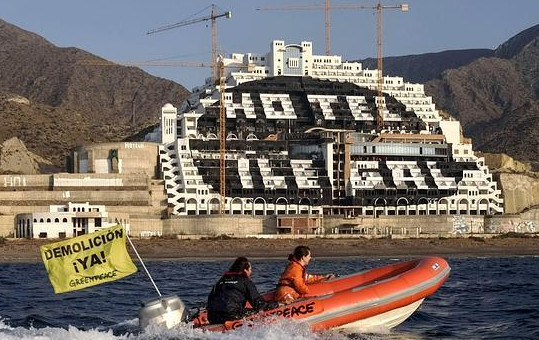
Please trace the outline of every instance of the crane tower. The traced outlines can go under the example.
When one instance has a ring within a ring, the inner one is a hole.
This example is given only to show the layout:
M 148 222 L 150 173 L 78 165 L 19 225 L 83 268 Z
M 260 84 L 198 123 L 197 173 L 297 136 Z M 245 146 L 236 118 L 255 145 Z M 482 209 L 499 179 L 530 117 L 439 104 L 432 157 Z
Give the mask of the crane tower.
M 230 11 L 218 13 L 215 5 L 211 5 L 211 13 L 209 16 L 205 16 L 197 18 L 190 19 L 149 30 L 146 34 L 152 34 L 161 32 L 172 29 L 206 21 L 211 21 L 212 43 L 212 62 L 211 60 L 212 68 L 212 79 L 214 84 L 216 83 L 219 73 L 217 59 L 217 25 L 216 20 L 222 17 L 227 18 L 231 18 L 232 15 Z

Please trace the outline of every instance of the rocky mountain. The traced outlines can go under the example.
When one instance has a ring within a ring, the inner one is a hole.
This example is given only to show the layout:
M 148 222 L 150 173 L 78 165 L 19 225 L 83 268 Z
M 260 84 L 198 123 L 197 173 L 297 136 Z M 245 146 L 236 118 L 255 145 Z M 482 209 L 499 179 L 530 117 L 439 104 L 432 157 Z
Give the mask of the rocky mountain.
M 460 120 L 466 136 L 472 138 L 476 150 L 494 153 L 505 153 L 521 161 L 529 162 L 535 170 L 539 168 L 539 24 L 520 33 L 503 43 L 496 50 L 482 49 L 458 50 L 416 55 L 384 58 L 384 74 L 402 76 L 406 81 L 424 83 L 427 94 L 432 96 L 437 107 Z M 361 60 L 365 68 L 376 68 L 376 58 Z
M 445 71 L 437 78 L 426 83 L 426 92 L 433 97 L 438 107 L 448 112 L 462 122 L 465 136 L 472 137 L 475 149 L 486 152 L 505 153 L 519 160 L 531 163 L 535 169 L 539 169 L 539 24 L 520 33 L 498 47 L 492 57 L 478 59 L 462 67 Z
M 0 144 L 0 173 L 7 174 L 38 174 L 46 171 L 53 164 L 39 156 L 32 153 L 28 150 L 22 141 L 15 137 L 13 137 Z
M 406 81 L 414 83 L 423 83 L 436 78 L 445 70 L 458 68 L 467 65 L 480 58 L 494 56 L 495 51 L 490 49 L 469 49 L 467 50 L 451 50 L 434 53 L 430 53 L 415 55 L 392 57 L 386 57 L 383 64 L 384 74 L 392 76 L 402 76 Z M 374 57 L 360 60 L 364 68 L 373 69 L 377 69 L 377 61 Z
M 103 66 L 101 58 L 74 47 L 60 48 L 37 35 L 0 20 L 0 116 L 2 123 L 0 127 L 0 143 L 15 136 L 22 140 L 30 151 L 50 160 L 54 166 L 49 171 L 63 170 L 66 155 L 75 147 L 86 143 L 123 140 L 135 133 L 157 122 L 160 116 L 160 107 L 168 102 L 178 106 L 190 92 L 180 85 L 168 80 L 152 76 L 138 68 L 115 65 Z
M 157 122 L 160 114 L 159 108 L 168 101 L 177 107 L 189 93 L 185 88 L 171 81 L 152 76 L 137 68 L 118 65 L 103 66 L 103 59 L 75 47 L 59 48 L 37 35 L 0 20 L 0 120 L 0 143 L 13 137 L 19 138 L 31 152 L 51 161 L 52 166 L 41 167 L 41 171 L 58 171 L 64 168 L 65 157 L 73 147 L 86 143 L 140 139 L 144 131 Z M 481 49 L 450 51 L 411 56 L 385 58 L 385 74 L 403 76 L 406 81 L 425 83 L 426 94 L 432 95 L 438 108 L 462 121 L 465 135 L 473 139 L 475 149 L 484 152 L 505 153 L 521 161 L 527 161 L 539 169 L 539 24 L 509 39 L 495 50 Z M 375 60 L 363 60 L 365 67 L 376 68 Z

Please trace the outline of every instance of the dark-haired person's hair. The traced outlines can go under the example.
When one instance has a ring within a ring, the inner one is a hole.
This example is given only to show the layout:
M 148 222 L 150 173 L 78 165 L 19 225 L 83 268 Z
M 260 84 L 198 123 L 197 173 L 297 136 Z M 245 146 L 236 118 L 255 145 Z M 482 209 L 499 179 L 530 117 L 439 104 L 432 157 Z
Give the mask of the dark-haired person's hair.
M 250 264 L 248 259 L 245 257 L 238 257 L 233 263 L 229 269 L 230 272 L 234 272 L 238 273 L 248 269 L 250 268 Z
M 297 246 L 292 254 L 289 255 L 288 259 L 290 260 L 294 260 L 298 261 L 303 257 L 309 255 L 311 252 L 310 248 L 307 246 Z

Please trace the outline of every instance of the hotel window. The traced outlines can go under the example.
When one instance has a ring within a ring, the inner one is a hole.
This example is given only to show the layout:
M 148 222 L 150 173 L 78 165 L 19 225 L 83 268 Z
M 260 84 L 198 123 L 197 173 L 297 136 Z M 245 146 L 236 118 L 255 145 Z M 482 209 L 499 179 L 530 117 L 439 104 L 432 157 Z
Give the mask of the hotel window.
M 288 67 L 293 68 L 298 68 L 299 66 L 299 59 L 295 58 L 289 58 L 288 61 Z

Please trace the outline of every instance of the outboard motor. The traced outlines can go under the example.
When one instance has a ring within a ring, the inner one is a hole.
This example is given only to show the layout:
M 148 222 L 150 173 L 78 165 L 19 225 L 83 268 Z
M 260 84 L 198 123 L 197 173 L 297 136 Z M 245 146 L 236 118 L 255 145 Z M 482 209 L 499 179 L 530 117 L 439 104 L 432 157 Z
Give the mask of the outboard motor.
M 139 324 L 141 331 L 151 324 L 161 325 L 165 326 L 169 329 L 177 325 L 182 322 L 186 322 L 188 314 L 184 304 L 177 295 L 172 295 L 168 296 L 163 296 L 157 299 L 142 303 L 142 307 L 139 311 Z

